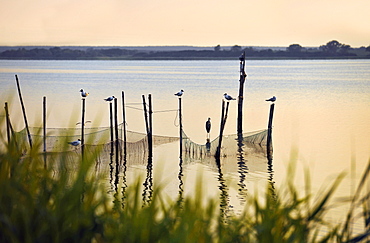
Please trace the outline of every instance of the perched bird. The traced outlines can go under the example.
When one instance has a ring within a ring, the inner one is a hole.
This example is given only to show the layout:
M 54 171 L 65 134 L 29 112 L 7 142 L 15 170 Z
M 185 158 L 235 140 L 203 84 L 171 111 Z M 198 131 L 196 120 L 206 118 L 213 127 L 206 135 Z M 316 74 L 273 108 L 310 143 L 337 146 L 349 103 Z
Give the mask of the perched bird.
M 80 89 L 81 95 L 83 98 L 88 96 L 90 94 L 86 92 L 82 89 Z
M 72 142 L 68 142 L 68 144 L 71 144 L 73 146 L 77 146 L 81 144 L 81 140 L 79 139 L 77 140 Z
M 207 133 L 210 133 L 211 127 L 211 118 L 207 118 L 209 119 L 207 120 L 205 126 Z
M 224 93 L 224 98 L 229 101 L 231 100 L 235 100 L 237 99 L 232 97 L 226 93 Z
M 174 94 L 174 95 L 179 97 L 183 95 L 184 91 L 184 90 L 181 89 L 180 91 Z
M 274 95 L 272 98 L 265 100 L 268 101 L 275 102 L 276 101 L 276 97 Z
M 103 100 L 108 101 L 109 101 L 109 102 L 113 100 L 113 99 L 116 97 L 113 96 L 109 97 Z

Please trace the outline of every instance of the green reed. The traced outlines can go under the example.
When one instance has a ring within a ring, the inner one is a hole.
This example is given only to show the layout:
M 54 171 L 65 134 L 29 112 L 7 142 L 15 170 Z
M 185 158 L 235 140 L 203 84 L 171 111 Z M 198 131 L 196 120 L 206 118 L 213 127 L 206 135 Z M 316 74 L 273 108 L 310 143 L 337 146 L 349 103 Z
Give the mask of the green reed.
M 116 194 L 110 196 L 93 173 L 89 173 L 95 164 L 97 154 L 86 153 L 85 158 L 76 160 L 76 169 L 72 171 L 63 169 L 63 163 L 67 163 L 66 155 L 48 155 L 58 166 L 44 168 L 43 158 L 38 152 L 41 145 L 37 144 L 26 154 L 21 154 L 25 149 L 16 144 L 13 138 L 9 143 L 5 142 L 5 147 L 0 154 L 0 242 L 359 242 L 369 240 L 370 213 L 368 204 L 369 194 L 365 187 L 369 181 L 370 162 L 361 180 L 355 195 L 346 201 L 350 205 L 348 214 L 341 224 L 333 225 L 327 222 L 324 217 L 327 211 L 333 206 L 332 197 L 344 175 L 340 174 L 321 196 L 319 200 L 315 200 L 310 190 L 309 174 L 306 178 L 306 188 L 304 195 L 300 195 L 293 182 L 295 168 L 293 160 L 288 171 L 289 178 L 285 186 L 272 194 L 268 187 L 264 195 L 246 196 L 247 205 L 240 215 L 224 215 L 220 213 L 218 199 L 211 200 L 204 204 L 202 198 L 202 191 L 198 188 L 193 196 L 189 196 L 177 201 L 172 200 L 165 197 L 160 186 L 155 187 L 150 203 L 143 204 L 142 200 L 140 180 L 126 188 L 124 198 Z M 351 223 L 357 216 L 354 210 L 359 207 L 363 207 L 361 217 L 364 223 L 364 231 L 358 235 L 352 234 Z

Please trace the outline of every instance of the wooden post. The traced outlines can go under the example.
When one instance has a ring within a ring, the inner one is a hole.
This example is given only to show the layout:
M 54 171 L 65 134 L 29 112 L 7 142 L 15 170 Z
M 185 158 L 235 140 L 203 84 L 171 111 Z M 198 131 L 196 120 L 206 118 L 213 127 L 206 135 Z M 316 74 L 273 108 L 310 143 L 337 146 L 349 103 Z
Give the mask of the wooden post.
M 237 128 L 237 132 L 238 134 L 242 134 L 243 130 L 242 128 L 243 118 L 243 102 L 244 96 L 243 98 L 244 88 L 244 84 L 246 76 L 247 76 L 245 72 L 245 52 L 243 52 L 243 54 L 239 57 L 240 63 L 240 74 L 239 87 L 238 106 Z
M 43 149 L 44 165 L 45 170 L 46 168 L 46 164 L 47 166 L 46 159 L 46 96 L 44 96 L 43 99 Z
M 43 99 L 43 151 L 45 154 L 46 150 L 46 96 L 44 96 Z
M 116 169 L 116 174 L 115 179 L 116 191 L 118 190 L 118 186 L 119 176 L 118 178 L 119 170 L 119 156 L 118 149 L 119 145 L 118 128 L 118 117 L 117 115 L 118 111 L 117 98 L 114 98 L 114 115 L 115 133 L 115 151 Z
M 182 124 L 182 106 L 181 97 L 179 96 L 179 123 L 179 130 L 180 128 L 179 132 L 180 146 L 180 159 L 182 159 L 182 147 L 183 149 L 182 142 L 182 135 L 183 131 Z
M 267 156 L 270 160 L 272 156 L 272 125 L 274 109 L 275 104 L 273 102 L 270 106 L 269 118 L 268 125 L 267 143 Z
M 126 126 L 125 109 L 125 102 L 124 95 L 124 91 L 122 91 L 122 109 L 123 123 L 122 121 L 123 125 L 123 134 L 124 150 L 124 154 L 128 153 L 127 152 L 126 150 L 127 148 L 126 142 L 127 144 Z
M 225 102 L 226 101 L 222 100 L 222 104 L 221 117 L 220 125 L 219 142 L 218 147 L 217 147 L 215 156 L 216 158 L 220 158 L 221 148 L 222 141 L 223 127 L 224 118 L 225 106 Z
M 146 105 L 145 97 L 146 96 L 142 95 L 143 105 L 144 113 L 145 125 L 147 134 L 148 144 L 148 152 L 150 155 L 150 145 L 149 143 L 150 131 L 148 117 L 148 115 Z
M 112 157 L 114 152 L 114 148 L 113 144 L 114 140 L 113 123 L 113 113 L 112 102 L 109 102 L 110 114 L 110 132 L 111 148 L 111 155 Z
M 151 94 L 148 95 L 149 109 L 149 129 L 150 133 L 148 138 L 149 150 L 149 156 L 152 157 L 153 155 L 153 143 L 152 136 L 153 138 L 152 116 L 153 113 L 152 108 L 152 101 Z
M 24 120 L 28 137 L 29 142 L 30 146 L 31 150 L 32 148 L 32 140 L 31 135 L 29 129 L 28 123 L 26 115 L 25 107 L 23 101 L 20 87 L 19 82 L 17 75 L 15 75 L 16 81 L 18 92 L 19 97 L 22 109 Z
M 7 138 L 8 144 L 10 144 L 10 136 L 11 132 L 10 127 L 10 121 L 9 116 L 8 105 L 6 101 L 5 104 L 5 108 L 4 106 L 6 118 L 6 122 Z
M 85 142 L 84 135 L 85 117 L 85 98 L 82 98 L 82 112 L 81 129 L 81 150 L 82 158 L 84 158 L 84 146 Z

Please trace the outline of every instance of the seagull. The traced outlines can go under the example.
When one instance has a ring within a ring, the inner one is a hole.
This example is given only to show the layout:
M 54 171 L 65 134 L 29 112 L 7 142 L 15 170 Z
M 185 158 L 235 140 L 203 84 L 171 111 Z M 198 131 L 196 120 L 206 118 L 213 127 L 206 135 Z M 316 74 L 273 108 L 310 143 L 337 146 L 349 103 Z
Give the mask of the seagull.
M 174 95 L 179 97 L 183 95 L 184 91 L 184 90 L 181 89 L 180 91 L 174 94 Z
M 82 97 L 86 97 L 90 94 L 86 92 L 82 89 L 80 89 L 81 95 Z
M 206 125 L 205 125 L 207 133 L 210 133 L 211 127 L 211 118 L 208 118 L 207 122 L 206 120 Z
M 68 142 L 68 144 L 71 144 L 73 146 L 77 146 L 81 144 L 81 140 L 79 139 L 77 140 L 72 142 Z
M 272 98 L 265 100 L 268 101 L 275 102 L 276 101 L 276 97 L 274 95 Z
M 226 93 L 224 93 L 224 98 L 229 101 L 231 100 L 235 100 L 237 99 L 232 97 Z
M 116 97 L 113 96 L 109 97 L 103 100 L 108 101 L 109 101 L 109 102 L 113 100 L 113 99 Z

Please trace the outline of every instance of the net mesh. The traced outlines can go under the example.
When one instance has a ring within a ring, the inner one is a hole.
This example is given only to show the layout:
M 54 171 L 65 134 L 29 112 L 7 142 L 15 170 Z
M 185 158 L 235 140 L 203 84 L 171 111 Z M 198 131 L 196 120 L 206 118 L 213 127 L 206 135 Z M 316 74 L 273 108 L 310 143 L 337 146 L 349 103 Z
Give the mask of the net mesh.
M 80 152 L 80 146 L 73 146 L 68 143 L 81 138 L 81 128 L 47 128 L 46 131 L 45 143 L 47 152 L 65 152 L 67 151 Z M 84 144 L 85 151 L 91 151 L 99 149 L 101 152 L 102 160 L 109 158 L 113 145 L 111 139 L 111 129 L 107 127 L 84 128 Z M 258 131 L 243 133 L 241 139 L 238 139 L 238 134 L 224 135 L 222 139 L 221 156 L 229 156 L 236 155 L 241 142 L 247 144 L 258 146 L 266 146 L 267 134 L 267 130 L 260 130 Z M 131 131 L 126 131 L 126 153 L 128 156 L 145 158 L 148 148 L 148 139 L 147 134 Z M 184 131 L 182 137 L 183 147 L 183 151 L 195 157 L 205 155 L 215 155 L 220 138 L 218 137 L 211 141 L 209 141 L 205 144 L 194 143 Z M 42 128 L 36 127 L 30 127 L 29 129 L 34 146 L 41 152 L 43 151 L 43 142 L 44 140 Z M 157 146 L 163 144 L 178 141 L 179 137 L 152 135 L 153 146 Z M 28 148 L 28 138 L 26 128 L 14 134 L 19 147 Z M 123 129 L 123 124 L 118 125 L 118 142 L 119 150 L 122 151 L 124 134 Z

